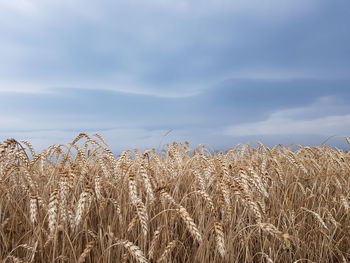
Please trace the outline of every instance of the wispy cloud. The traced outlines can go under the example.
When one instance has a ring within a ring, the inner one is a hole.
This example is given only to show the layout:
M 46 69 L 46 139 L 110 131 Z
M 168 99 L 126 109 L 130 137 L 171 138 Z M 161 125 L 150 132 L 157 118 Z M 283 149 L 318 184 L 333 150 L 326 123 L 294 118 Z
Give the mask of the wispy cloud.
M 243 123 L 232 126 L 226 129 L 224 133 L 231 136 L 271 136 L 276 135 L 280 136 L 287 135 L 318 135 L 327 136 L 338 135 L 338 134 L 346 136 L 350 129 L 350 114 L 334 115 L 334 113 L 344 111 L 343 106 L 338 106 L 335 99 L 330 97 L 325 97 L 317 99 L 317 101 L 309 106 L 282 110 L 274 112 L 268 116 L 268 118 L 264 120 L 250 123 Z

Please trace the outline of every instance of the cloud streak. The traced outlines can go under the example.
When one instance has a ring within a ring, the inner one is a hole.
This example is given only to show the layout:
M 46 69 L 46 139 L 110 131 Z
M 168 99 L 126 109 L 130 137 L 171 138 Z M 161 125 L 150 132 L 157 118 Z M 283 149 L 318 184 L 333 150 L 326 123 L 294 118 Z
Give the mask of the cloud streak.
M 341 135 L 346 136 L 350 129 L 350 114 L 338 115 L 332 115 L 332 112 L 340 112 L 344 111 L 343 106 L 336 105 L 336 99 L 329 97 L 321 97 L 314 103 L 305 107 L 286 109 L 274 112 L 268 116 L 268 118 L 264 120 L 250 123 L 244 123 L 232 126 L 226 129 L 224 133 L 225 135 L 236 136 L 256 136 L 277 135 L 281 136 L 286 135 L 318 135 L 322 136 Z

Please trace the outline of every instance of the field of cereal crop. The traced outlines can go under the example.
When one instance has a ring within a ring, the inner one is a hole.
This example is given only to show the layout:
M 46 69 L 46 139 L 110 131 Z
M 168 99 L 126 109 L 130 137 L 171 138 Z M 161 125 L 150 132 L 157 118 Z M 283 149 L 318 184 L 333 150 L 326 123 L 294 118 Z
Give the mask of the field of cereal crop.
M 283 146 L 271 148 L 261 145 L 256 148 L 244 144 L 215 154 L 201 146 L 191 150 L 188 143 L 172 143 L 160 152 L 149 150 L 142 153 L 137 150 L 127 150 L 116 156 L 108 149 L 108 145 L 100 135 L 81 134 L 69 144 L 52 146 L 37 154 L 29 142 L 10 139 L 0 144 L 0 262 L 9 262 L 141 262 L 335 262 L 350 262 L 350 153 L 323 145 L 316 147 L 297 146 L 292 150 Z

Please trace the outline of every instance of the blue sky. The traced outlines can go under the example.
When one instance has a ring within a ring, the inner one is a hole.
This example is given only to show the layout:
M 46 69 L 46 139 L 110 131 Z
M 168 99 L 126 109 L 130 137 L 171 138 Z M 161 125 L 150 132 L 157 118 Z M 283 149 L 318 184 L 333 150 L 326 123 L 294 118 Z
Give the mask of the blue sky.
M 226 149 L 237 144 L 260 141 L 268 145 L 296 143 L 311 145 L 320 144 L 330 135 L 350 136 L 350 32 L 350 2 L 346 0 L 325 1 L 319 0 L 262 0 L 200 0 L 56 1 L 0 0 L 0 98 L 1 104 L 0 125 L 0 140 L 10 137 L 29 140 L 39 149 L 51 145 L 70 141 L 80 132 L 101 133 L 114 151 L 135 148 L 157 148 L 160 142 L 189 141 L 193 147 L 202 143 L 214 149 Z M 329 144 L 347 148 L 342 137 L 330 139 Z M 168 130 L 173 131 L 163 138 Z

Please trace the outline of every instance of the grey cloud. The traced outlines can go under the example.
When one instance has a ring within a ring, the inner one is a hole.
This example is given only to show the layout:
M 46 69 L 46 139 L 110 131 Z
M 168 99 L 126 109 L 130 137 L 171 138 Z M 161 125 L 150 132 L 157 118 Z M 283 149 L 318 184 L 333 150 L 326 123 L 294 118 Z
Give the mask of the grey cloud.
M 327 52 L 331 40 L 320 42 L 312 41 L 313 35 L 309 36 L 311 31 L 323 33 L 325 11 L 321 2 L 302 3 L 271 1 L 261 9 L 254 8 L 254 2 L 249 4 L 240 1 L 234 4 L 224 0 L 217 5 L 206 0 L 204 5 L 183 1 L 179 3 L 172 1 L 161 2 L 156 1 L 136 3 L 132 2 L 123 2 L 115 4 L 103 2 L 97 6 L 89 2 L 84 2 L 84 8 L 81 8 L 82 2 L 77 3 L 65 4 L 54 2 L 50 4 L 39 2 L 35 6 L 40 14 L 36 16 L 19 16 L 15 26 L 11 26 L 12 19 L 5 15 L 5 22 L 1 29 L 5 33 L 3 37 L 8 47 L 13 44 L 21 51 L 20 57 L 6 59 L 8 65 L 0 71 L 3 79 L 10 78 L 15 84 L 18 77 L 24 82 L 42 82 L 44 86 L 83 87 L 88 81 L 103 88 L 113 87 L 117 90 L 129 85 L 137 91 L 148 90 L 162 93 L 173 92 L 181 93 L 186 91 L 207 89 L 240 70 L 248 71 L 269 68 L 275 71 L 282 67 L 289 71 L 299 67 L 310 74 L 314 71 L 318 74 L 334 75 L 334 71 L 325 64 L 336 55 L 343 55 L 343 67 L 348 67 L 345 56 L 349 40 L 336 26 L 339 21 L 331 22 L 331 31 L 337 44 L 341 38 L 343 44 L 337 48 L 339 53 Z M 315 17 L 310 23 L 315 27 L 303 29 L 295 23 L 308 23 L 309 17 Z M 317 64 L 310 64 L 316 56 L 324 59 Z M 307 46 L 299 42 L 311 41 Z M 315 49 L 318 54 L 312 55 Z
M 271 143 L 277 137 L 285 141 L 315 141 L 306 134 L 292 137 L 286 134 L 274 137 L 265 132 L 263 136 L 256 134 L 241 136 L 243 132 L 229 135 L 221 132 L 229 127 L 250 127 L 259 123 L 276 125 L 276 117 L 312 127 L 307 132 L 320 125 L 317 120 L 337 121 L 336 128 L 328 128 L 328 132 L 344 131 L 336 117 L 349 115 L 349 102 L 350 37 L 347 31 L 350 10 L 348 1 L 286 1 L 268 0 L 262 7 L 260 1 L 210 1 L 164 0 L 103 2 L 77 1 L 34 1 L 26 3 L 14 0 L 0 5 L 0 89 L 2 112 L 1 119 L 1 136 L 22 135 L 29 134 L 40 142 L 40 137 L 46 138 L 44 143 L 61 138 L 66 139 L 81 131 L 101 131 L 111 138 L 116 134 L 124 139 L 115 148 L 132 147 L 137 142 L 141 146 L 154 145 L 164 131 L 175 129 L 167 139 L 192 141 L 196 144 L 203 142 L 219 147 L 247 140 L 264 140 Z
M 147 134 L 160 133 L 174 129 L 169 139 L 178 140 L 187 140 L 195 144 L 206 143 L 219 148 L 227 143 L 232 144 L 247 140 L 252 137 L 261 140 L 277 133 L 282 137 L 286 138 L 288 129 L 295 134 L 299 134 L 295 141 L 304 141 L 302 136 L 318 130 L 322 131 L 322 122 L 329 122 L 328 126 L 324 128 L 322 133 L 316 133 L 320 140 L 325 136 L 346 132 L 342 123 L 346 123 L 349 112 L 348 102 L 350 95 L 348 87 L 349 83 L 345 81 L 337 81 L 322 83 L 310 80 L 266 81 L 239 80 L 226 83 L 214 90 L 208 90 L 195 96 L 183 98 L 161 98 L 152 96 L 122 93 L 105 90 L 71 89 L 56 89 L 50 94 L 30 94 L 2 93 L 3 100 L 2 107 L 3 116 L 10 116 L 2 119 L 2 132 L 10 137 L 12 133 L 30 134 L 55 131 L 59 131 L 71 134 L 78 133 L 82 131 L 99 131 L 103 134 L 123 130 L 142 130 L 147 138 Z M 125 144 L 133 145 L 137 133 L 133 134 L 125 132 L 126 136 L 122 139 Z M 299 129 L 296 133 L 292 128 Z M 119 150 L 121 145 L 117 146 Z

